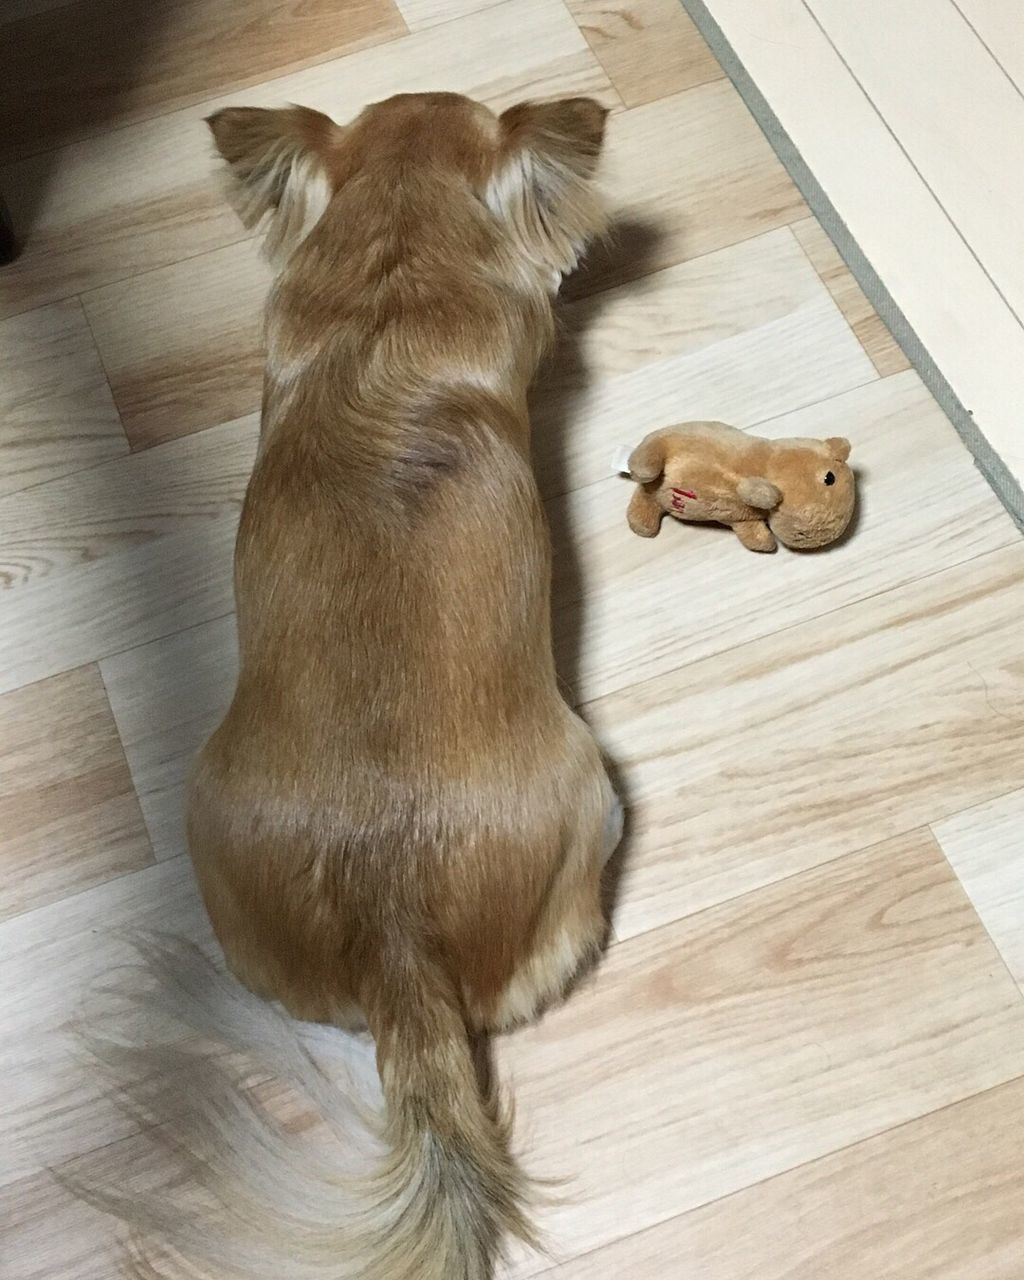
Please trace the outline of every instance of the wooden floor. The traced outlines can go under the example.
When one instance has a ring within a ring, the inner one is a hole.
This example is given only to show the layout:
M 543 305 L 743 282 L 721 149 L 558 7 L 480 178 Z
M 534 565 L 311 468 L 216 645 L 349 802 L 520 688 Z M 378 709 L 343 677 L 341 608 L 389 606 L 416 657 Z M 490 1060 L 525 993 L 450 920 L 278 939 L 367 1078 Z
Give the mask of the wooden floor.
M 122 960 L 119 926 L 151 923 L 208 941 L 182 844 L 181 786 L 188 759 L 226 704 L 235 662 L 229 558 L 259 410 L 258 312 L 268 275 L 221 195 L 201 119 L 216 101 L 303 102 L 347 118 L 362 102 L 399 90 L 450 87 L 502 107 L 524 96 L 595 93 L 613 109 L 606 176 L 620 235 L 567 290 L 563 346 L 534 397 L 538 464 L 556 542 L 555 631 L 561 669 L 616 764 L 629 808 L 628 863 L 606 964 L 569 1005 L 501 1048 L 519 1103 L 518 1133 L 531 1171 L 572 1178 L 563 1201 L 542 1214 L 553 1256 L 512 1259 L 509 1276 L 586 1280 L 1022 1280 L 1024 1264 L 1024 544 L 945 419 L 869 307 L 675 0 L 380 0 L 15 1 L 0 32 L 25 111 L 0 127 L 0 189 L 29 237 L 22 258 L 0 274 L 0 764 L 4 806 L 0 828 L 0 1269 L 7 1280 L 110 1280 L 117 1274 L 110 1227 L 67 1197 L 53 1174 L 90 1152 L 122 1166 L 135 1152 L 131 1126 L 77 1063 L 68 1026 L 90 981 Z M 849 435 L 864 498 L 853 537 L 828 554 L 756 557 L 725 531 L 671 525 L 652 543 L 630 534 L 613 458 L 653 426 L 707 415 L 771 434 Z
M 1024 488 L 1024 431 L 1019 410 L 1024 394 L 1024 242 L 1020 228 L 1024 199 L 1024 13 L 1016 0 L 726 0 L 702 1 L 915 333 L 1018 486 Z

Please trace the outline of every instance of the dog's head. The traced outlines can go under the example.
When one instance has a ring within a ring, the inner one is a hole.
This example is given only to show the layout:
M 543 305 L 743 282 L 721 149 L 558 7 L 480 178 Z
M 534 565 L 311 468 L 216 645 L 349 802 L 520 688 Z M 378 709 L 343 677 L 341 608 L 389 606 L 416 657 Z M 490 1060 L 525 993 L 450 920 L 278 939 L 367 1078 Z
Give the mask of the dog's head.
M 349 125 L 339 126 L 320 112 L 297 106 L 281 109 L 225 108 L 208 119 L 219 153 L 227 161 L 238 193 L 240 212 L 249 227 L 267 220 L 267 253 L 280 264 L 306 238 L 344 188 L 367 179 L 386 190 L 426 180 L 451 195 L 479 201 L 489 209 L 516 249 L 544 271 L 560 275 L 574 268 L 586 243 L 604 228 L 603 210 L 591 184 L 603 140 L 606 110 L 594 100 L 579 98 L 515 105 L 497 117 L 485 107 L 456 94 L 403 94 L 367 108 Z

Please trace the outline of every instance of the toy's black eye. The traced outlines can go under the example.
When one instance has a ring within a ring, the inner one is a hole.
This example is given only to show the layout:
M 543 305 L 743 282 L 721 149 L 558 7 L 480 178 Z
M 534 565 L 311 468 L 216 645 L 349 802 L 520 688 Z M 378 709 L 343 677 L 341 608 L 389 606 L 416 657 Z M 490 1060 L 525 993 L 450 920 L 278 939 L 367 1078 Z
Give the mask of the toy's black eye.
M 824 477 L 824 484 L 829 487 L 835 483 L 835 477 L 834 472 L 828 471 Z

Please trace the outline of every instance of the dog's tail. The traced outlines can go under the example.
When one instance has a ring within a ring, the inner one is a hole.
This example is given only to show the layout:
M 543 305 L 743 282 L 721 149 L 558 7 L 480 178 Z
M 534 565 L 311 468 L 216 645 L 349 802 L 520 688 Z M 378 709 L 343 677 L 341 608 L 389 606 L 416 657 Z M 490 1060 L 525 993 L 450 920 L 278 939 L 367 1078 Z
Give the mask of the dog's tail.
M 118 1092 L 149 1135 L 165 1140 L 184 1175 L 158 1193 L 127 1187 L 123 1168 L 99 1177 L 88 1169 L 62 1179 L 78 1195 L 123 1220 L 131 1230 L 134 1275 L 142 1277 L 214 1276 L 219 1280 L 489 1280 L 506 1235 L 536 1245 L 525 1211 L 529 1187 L 509 1148 L 510 1121 L 479 1069 L 456 987 L 442 965 L 404 947 L 389 955 L 365 988 L 366 1014 L 375 1039 L 385 1107 L 376 1116 L 342 1091 L 307 1050 L 294 1024 L 213 967 L 198 950 L 179 944 L 135 940 L 158 984 L 136 1002 L 148 1012 L 156 1005 L 201 1037 L 200 1052 L 159 1045 L 107 1041 L 90 1040 L 92 1049 L 114 1071 Z M 210 1054 L 211 1037 L 299 1089 L 331 1131 L 297 1132 L 251 1095 L 252 1068 L 240 1074 L 236 1055 Z M 370 1128 L 377 1147 L 373 1166 L 352 1168 L 352 1140 Z
M 388 1206 L 388 1257 L 382 1261 L 381 1277 L 438 1280 L 485 1280 L 507 1234 L 535 1245 L 524 1210 L 528 1186 L 509 1149 L 510 1122 L 482 1064 L 478 1065 L 454 985 L 442 966 L 410 951 L 390 956 L 386 972 L 366 998 L 368 1021 L 376 1039 L 378 1063 L 387 1107 L 390 1163 L 377 1185 L 378 1201 Z

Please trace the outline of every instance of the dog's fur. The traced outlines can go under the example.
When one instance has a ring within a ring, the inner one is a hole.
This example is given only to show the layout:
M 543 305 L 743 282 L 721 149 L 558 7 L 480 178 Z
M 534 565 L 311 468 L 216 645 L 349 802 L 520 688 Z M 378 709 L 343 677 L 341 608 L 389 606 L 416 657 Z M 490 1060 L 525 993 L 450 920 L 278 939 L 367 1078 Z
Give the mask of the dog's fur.
M 346 128 L 311 110 L 223 109 L 208 122 L 252 224 L 268 222 L 268 242 L 282 265 L 268 305 L 266 378 L 259 454 L 244 505 L 235 559 L 241 670 L 231 709 L 203 751 L 191 787 L 188 837 L 205 904 L 231 968 L 246 986 L 303 1019 L 371 1029 L 376 1041 L 392 1155 L 358 1231 L 325 1230 L 298 1249 L 268 1203 L 263 1228 L 281 1249 L 277 1276 L 358 1276 L 362 1280 L 482 1280 L 506 1232 L 529 1239 L 524 1180 L 509 1151 L 507 1127 L 474 1067 L 473 1038 L 531 1019 L 598 952 L 604 932 L 600 877 L 620 832 L 618 807 L 592 736 L 558 693 L 549 633 L 550 543 L 529 457 L 526 388 L 552 336 L 552 294 L 603 222 L 591 185 L 607 113 L 589 99 L 517 105 L 500 116 L 455 94 L 405 95 L 372 107 Z M 229 1254 L 206 1247 L 198 1224 L 174 1234 L 176 1246 L 234 1276 Z

